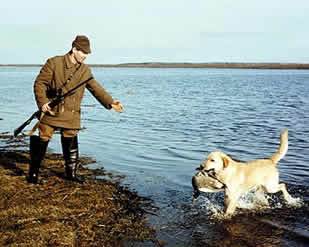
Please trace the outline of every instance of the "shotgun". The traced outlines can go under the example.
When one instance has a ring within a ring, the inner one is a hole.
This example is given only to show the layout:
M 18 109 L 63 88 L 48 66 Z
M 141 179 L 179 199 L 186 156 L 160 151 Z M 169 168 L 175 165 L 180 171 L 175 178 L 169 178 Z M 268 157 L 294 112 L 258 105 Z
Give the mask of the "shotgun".
M 64 100 L 67 96 L 71 95 L 80 87 L 85 84 L 89 81 L 93 79 L 93 77 L 91 77 L 86 80 L 81 82 L 74 87 L 69 90 L 65 93 L 57 96 L 49 102 L 50 109 L 54 107 Z M 36 118 L 39 120 L 42 112 L 41 110 L 38 110 L 31 115 L 29 119 L 28 119 L 22 124 L 17 128 L 14 131 L 14 137 L 17 137 L 20 132 L 28 125 L 30 124 L 32 120 Z

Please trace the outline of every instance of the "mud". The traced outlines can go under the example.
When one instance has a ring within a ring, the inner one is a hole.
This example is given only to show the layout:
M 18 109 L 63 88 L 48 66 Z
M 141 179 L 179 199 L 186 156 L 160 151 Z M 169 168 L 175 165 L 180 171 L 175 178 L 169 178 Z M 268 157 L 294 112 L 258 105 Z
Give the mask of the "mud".
M 120 184 L 122 178 L 109 173 L 103 169 L 96 170 L 88 169 L 87 165 L 96 162 L 90 158 L 82 157 L 80 174 L 85 178 L 85 182 L 81 184 L 65 180 L 63 175 L 64 169 L 64 163 L 60 154 L 48 153 L 40 172 L 40 183 L 36 185 L 26 183 L 26 176 L 28 172 L 29 154 L 25 148 L 27 143 L 24 138 L 14 139 L 7 133 L 1 133 L 0 139 L 0 165 L 0 246 L 7 246 L 127 246 L 144 245 L 159 246 L 164 245 L 157 240 L 155 230 L 147 223 L 147 215 L 155 214 L 157 209 L 150 199 L 142 197 Z

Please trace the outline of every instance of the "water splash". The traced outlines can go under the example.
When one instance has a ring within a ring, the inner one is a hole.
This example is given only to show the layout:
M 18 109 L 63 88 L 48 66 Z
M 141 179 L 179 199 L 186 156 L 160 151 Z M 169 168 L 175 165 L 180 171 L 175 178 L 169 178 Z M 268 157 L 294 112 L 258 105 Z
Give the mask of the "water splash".
M 237 204 L 237 208 L 233 216 L 238 216 L 244 214 L 256 214 L 265 213 L 277 209 L 281 209 L 285 208 L 296 209 L 300 208 L 304 206 L 304 200 L 300 197 L 296 197 L 288 203 L 284 201 L 282 197 L 277 195 L 270 194 L 258 193 L 255 191 L 250 191 L 240 197 Z M 209 217 L 210 220 L 219 221 L 225 220 L 231 217 L 224 214 L 224 194 L 222 193 L 211 194 L 206 194 L 198 199 L 199 201 L 199 206 L 200 210 L 202 210 L 204 215 Z

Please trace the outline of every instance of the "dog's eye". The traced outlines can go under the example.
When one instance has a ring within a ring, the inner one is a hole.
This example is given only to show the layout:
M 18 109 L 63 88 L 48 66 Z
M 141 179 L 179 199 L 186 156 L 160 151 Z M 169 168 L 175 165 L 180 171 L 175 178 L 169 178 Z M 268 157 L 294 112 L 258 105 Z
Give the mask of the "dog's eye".
M 213 159 L 209 160 L 212 162 L 215 162 L 215 160 Z

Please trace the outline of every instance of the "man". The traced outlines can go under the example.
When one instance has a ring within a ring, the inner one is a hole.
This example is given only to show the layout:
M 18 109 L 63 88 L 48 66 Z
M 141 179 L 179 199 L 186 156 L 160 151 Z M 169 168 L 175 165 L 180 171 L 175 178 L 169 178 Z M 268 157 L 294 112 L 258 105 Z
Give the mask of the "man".
M 30 156 L 31 160 L 30 164 L 28 180 L 29 183 L 37 183 L 41 163 L 44 158 L 49 141 L 52 137 L 55 130 L 59 128 L 61 135 L 61 139 L 63 154 L 65 162 L 65 175 L 67 179 L 81 182 L 77 175 L 79 162 L 78 161 L 78 140 L 77 135 L 80 128 L 80 108 L 85 89 L 86 87 L 96 99 L 107 109 L 113 109 L 117 112 L 122 112 L 123 107 L 119 100 L 114 100 L 111 96 L 92 76 L 91 70 L 84 62 L 86 58 L 91 52 L 89 39 L 85 36 L 79 34 L 72 43 L 72 48 L 69 53 L 63 56 L 56 56 L 48 59 L 46 63 L 42 68 L 34 83 L 34 91 L 36 102 L 39 108 L 43 113 L 39 125 L 39 136 L 31 136 L 30 141 Z M 49 105 L 49 101 L 57 95 L 65 93 L 81 82 L 90 79 L 87 83 L 77 89 L 60 103 L 52 109 Z

